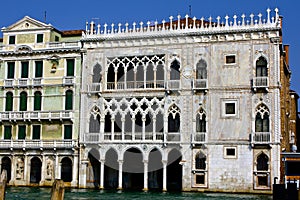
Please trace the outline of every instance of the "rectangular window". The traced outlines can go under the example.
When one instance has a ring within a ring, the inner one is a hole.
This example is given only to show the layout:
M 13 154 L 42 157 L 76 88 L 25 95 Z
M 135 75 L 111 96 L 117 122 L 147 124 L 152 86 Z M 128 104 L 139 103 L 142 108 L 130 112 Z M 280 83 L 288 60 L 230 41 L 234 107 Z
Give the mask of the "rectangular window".
M 226 115 L 230 115 L 235 114 L 235 103 L 225 103 L 225 113 Z
M 237 158 L 237 148 L 235 147 L 224 147 L 224 158 Z
M 226 55 L 226 56 L 225 60 L 226 64 L 235 64 L 236 62 L 236 60 L 235 55 Z
M 200 174 L 202 175 L 196 175 L 196 184 L 205 184 L 205 175 L 203 174 L 204 175 Z
M 35 61 L 35 78 L 41 78 L 43 75 L 43 61 Z
M 15 69 L 15 62 L 8 62 L 7 65 L 7 79 L 14 79 L 14 75 L 15 71 L 14 73 Z
M 11 134 L 12 130 L 12 126 L 4 126 L 4 139 L 11 139 L 12 133 Z
M 55 42 L 58 42 L 59 41 L 59 37 L 57 36 L 55 36 Z
M 64 128 L 64 139 L 72 139 L 72 125 L 65 125 Z
M 230 118 L 234 117 L 238 117 L 238 110 L 239 108 L 238 99 L 223 99 L 221 100 L 222 104 L 222 112 L 221 117 Z
M 29 63 L 30 62 L 21 62 L 21 78 L 28 78 Z
M 26 126 L 24 125 L 19 125 L 18 130 L 18 139 L 20 139 L 24 140 L 26 136 Z
M 65 75 L 70 76 L 74 76 L 75 61 L 74 59 L 67 59 L 67 74 Z
M 9 44 L 15 44 L 15 41 L 16 37 L 14 36 L 9 36 Z
M 40 139 L 40 135 L 41 127 L 40 125 L 33 125 L 32 128 L 33 128 L 32 133 L 32 139 Z
M 38 43 L 42 43 L 43 41 L 43 39 L 44 35 L 42 34 L 37 34 L 36 42 Z

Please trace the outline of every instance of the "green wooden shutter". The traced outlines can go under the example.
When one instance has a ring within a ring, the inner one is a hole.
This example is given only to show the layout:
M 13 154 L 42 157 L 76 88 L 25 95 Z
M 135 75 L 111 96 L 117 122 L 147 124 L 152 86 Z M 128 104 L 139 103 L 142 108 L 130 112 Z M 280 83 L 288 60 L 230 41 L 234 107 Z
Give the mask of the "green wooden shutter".
M 6 101 L 5 110 L 8 111 L 12 111 L 13 109 L 13 94 L 11 92 L 7 92 L 9 93 L 6 93 Z
M 4 139 L 11 139 L 11 133 L 12 127 L 10 126 L 4 126 Z
M 34 110 L 41 110 L 41 99 L 42 97 L 40 92 L 35 92 L 34 95 Z
M 15 38 L 16 40 L 15 36 L 9 36 L 9 44 L 15 44 Z
M 35 42 L 40 43 L 44 42 L 43 41 L 43 36 L 45 35 L 41 34 L 37 34 L 37 41 Z
M 40 139 L 40 125 L 33 125 L 32 139 Z
M 14 78 L 15 64 L 14 62 L 8 62 L 7 65 L 8 69 L 7 70 L 7 78 L 9 79 L 13 79 Z
M 22 64 L 21 68 L 22 66 L 21 71 L 21 78 L 28 78 L 28 74 L 29 64 L 28 62 L 22 62 Z
M 64 139 L 72 139 L 72 125 L 65 125 L 64 128 Z
M 20 111 L 26 111 L 27 109 L 27 93 L 26 92 L 22 92 L 20 95 Z
M 65 110 L 72 110 L 73 108 L 73 92 L 69 90 L 67 92 L 66 90 L 65 103 Z
M 42 77 L 43 71 L 43 62 L 41 61 L 36 61 L 35 64 L 35 78 L 39 78 Z
M 24 125 L 20 125 L 18 128 L 18 139 L 25 139 L 26 135 L 26 126 Z
M 75 60 L 73 59 L 67 59 L 67 76 L 74 76 L 74 70 Z

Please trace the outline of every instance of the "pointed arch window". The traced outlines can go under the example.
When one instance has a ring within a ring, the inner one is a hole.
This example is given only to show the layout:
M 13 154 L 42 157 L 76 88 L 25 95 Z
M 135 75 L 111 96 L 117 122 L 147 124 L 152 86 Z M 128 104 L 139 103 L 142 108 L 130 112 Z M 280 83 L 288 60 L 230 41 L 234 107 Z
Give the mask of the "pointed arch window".
M 256 164 L 257 171 L 268 171 L 269 167 L 268 165 L 269 159 L 267 155 L 263 153 L 261 154 L 257 157 Z
M 5 111 L 12 111 L 13 109 L 13 93 L 12 92 L 8 92 L 7 91 L 6 96 Z
M 269 111 L 267 107 L 264 105 L 262 104 L 258 106 L 256 110 L 255 127 L 255 132 L 269 132 Z
M 261 56 L 256 62 L 256 77 L 264 77 L 268 76 L 267 61 L 264 57 Z
M 207 79 L 207 63 L 202 59 L 197 63 L 196 70 L 196 79 Z
M 73 108 L 73 91 L 71 90 L 67 90 L 65 94 L 65 110 L 72 110 Z
M 171 68 L 170 75 L 170 80 L 180 80 L 180 72 L 179 68 L 180 70 L 180 65 L 179 61 L 175 60 L 171 63 L 170 70 Z
M 27 93 L 24 91 L 20 93 L 20 101 L 19 110 L 22 111 L 26 111 L 27 109 Z
M 204 108 L 200 108 L 196 116 L 196 132 L 206 132 L 206 115 L 203 109 Z
M 196 155 L 195 160 L 195 169 L 201 170 L 205 170 L 206 168 L 206 158 L 205 154 L 204 154 L 201 152 L 200 152 Z
M 94 107 L 92 111 L 90 116 L 89 127 L 89 132 L 92 133 L 99 133 L 100 131 L 100 111 L 98 107 Z
M 36 111 L 40 111 L 41 109 L 41 107 L 42 95 L 40 91 L 36 91 L 34 94 L 34 110 Z
M 168 113 L 169 113 L 168 116 L 168 132 L 180 132 L 180 109 L 175 105 L 174 105 L 170 107 Z

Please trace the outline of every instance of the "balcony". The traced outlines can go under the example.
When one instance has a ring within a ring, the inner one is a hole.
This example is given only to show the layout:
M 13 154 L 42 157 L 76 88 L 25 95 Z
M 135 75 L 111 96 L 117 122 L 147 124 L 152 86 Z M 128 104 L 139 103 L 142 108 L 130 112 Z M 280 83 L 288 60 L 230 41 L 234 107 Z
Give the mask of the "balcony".
M 15 80 L 13 79 L 6 79 L 5 78 L 3 87 L 9 88 L 14 86 L 15 84 Z
M 101 134 L 99 133 L 86 133 L 84 136 L 84 143 L 94 144 L 103 143 L 162 143 L 163 141 L 163 133 L 159 132 L 155 133 L 151 132 L 146 132 L 143 134 L 142 132 L 130 133 L 114 132 L 116 133 L 104 133 L 103 135 L 103 139 L 101 138 Z
M 27 78 L 21 78 L 19 79 L 18 80 L 18 87 L 28 87 L 28 85 L 30 85 L 29 81 L 31 80 Z
M 166 84 L 166 89 L 169 91 L 173 91 L 180 90 L 181 88 L 181 84 L 180 80 L 168 80 Z
M 22 150 L 29 149 L 71 149 L 77 146 L 77 144 L 76 140 L 7 140 L 3 139 L 5 140 L 0 140 L 0 148 L 3 149 L 24 149 Z
M 94 83 L 87 85 L 87 91 L 89 94 L 93 94 L 97 93 L 95 94 L 99 93 L 98 94 L 102 93 L 102 84 L 100 83 Z
M 156 81 L 131 81 L 123 82 L 125 81 L 119 82 L 107 82 L 106 85 L 106 90 L 110 91 L 113 90 L 121 90 L 119 91 L 126 90 L 145 90 L 143 89 L 152 90 L 159 90 L 164 89 L 164 80 L 158 80 Z
M 193 146 L 195 144 L 203 144 L 207 142 L 206 132 L 196 132 L 192 134 L 192 142 Z
M 67 76 L 68 77 L 63 77 L 63 85 L 74 85 L 75 83 L 75 77 L 71 77 Z
M 252 146 L 255 145 L 267 145 L 271 143 L 271 133 L 269 132 L 255 132 L 251 134 L 251 142 Z
M 269 84 L 269 78 L 267 77 L 254 77 L 253 80 L 253 88 L 255 92 L 258 89 L 264 89 L 268 90 Z
M 193 84 L 192 86 L 194 91 L 198 90 L 202 90 L 206 91 L 207 89 L 207 79 L 195 79 L 193 80 Z
M 48 121 L 55 120 L 72 120 L 73 118 L 73 112 L 71 111 L 14 111 L 10 112 L 0 112 L 0 121 L 24 121 L 39 120 L 37 121 L 44 120 L 50 120 Z
M 43 84 L 43 79 L 41 78 L 33 78 L 32 81 L 32 86 L 35 87 L 41 87 Z

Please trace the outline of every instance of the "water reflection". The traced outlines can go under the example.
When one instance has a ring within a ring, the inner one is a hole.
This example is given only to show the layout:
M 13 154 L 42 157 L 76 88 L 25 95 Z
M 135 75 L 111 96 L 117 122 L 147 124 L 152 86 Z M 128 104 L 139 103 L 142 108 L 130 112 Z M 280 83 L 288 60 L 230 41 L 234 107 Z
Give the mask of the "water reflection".
M 65 200 L 94 200 L 98 199 L 113 200 L 123 200 L 127 199 L 134 200 L 162 200 L 160 199 L 169 200 L 192 200 L 196 199 L 207 200 L 215 200 L 219 199 L 226 200 L 269 200 L 273 197 L 266 195 L 257 195 L 235 194 L 206 193 L 194 193 L 184 192 L 180 193 L 144 192 L 124 191 L 104 190 L 76 189 L 65 189 Z M 31 200 L 35 199 L 42 200 L 49 200 L 51 195 L 51 188 L 13 187 L 7 187 L 6 199 L 11 200 Z

